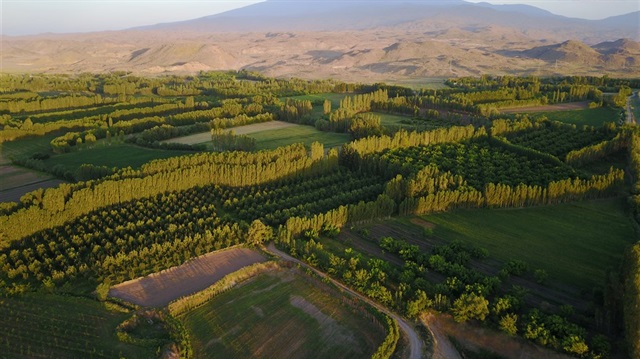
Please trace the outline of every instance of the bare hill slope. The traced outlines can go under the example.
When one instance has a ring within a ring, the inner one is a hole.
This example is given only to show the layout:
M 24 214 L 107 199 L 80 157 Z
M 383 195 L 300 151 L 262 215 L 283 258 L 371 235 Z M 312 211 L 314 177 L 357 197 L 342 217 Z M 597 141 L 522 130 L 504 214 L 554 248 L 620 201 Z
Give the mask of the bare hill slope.
M 256 70 L 271 76 L 294 76 L 306 78 L 334 77 L 352 81 L 392 81 L 420 77 L 442 77 L 493 74 L 549 75 L 553 74 L 584 75 L 640 76 L 639 34 L 633 20 L 640 12 L 610 19 L 595 21 L 564 18 L 530 6 L 474 4 L 460 0 L 416 1 L 269 1 L 228 12 L 194 20 L 121 31 L 82 34 L 46 35 L 17 37 L 2 36 L 2 72 L 103 72 L 121 70 L 144 74 L 185 73 L 213 70 Z

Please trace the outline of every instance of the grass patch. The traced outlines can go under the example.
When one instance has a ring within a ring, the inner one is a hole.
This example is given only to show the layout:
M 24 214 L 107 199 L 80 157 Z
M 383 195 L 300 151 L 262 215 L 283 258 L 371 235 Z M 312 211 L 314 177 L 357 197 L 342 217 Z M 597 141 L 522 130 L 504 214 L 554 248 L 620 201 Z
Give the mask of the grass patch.
M 260 150 L 267 149 L 274 149 L 283 146 L 290 145 L 296 143 L 304 143 L 305 146 L 309 146 L 316 141 L 324 144 L 325 148 L 330 148 L 339 146 L 350 141 L 352 136 L 342 133 L 325 132 L 320 131 L 313 127 L 300 125 L 298 126 L 280 129 L 264 131 L 246 135 L 256 139 L 256 149 Z
M 534 117 L 537 118 L 543 116 L 545 116 L 551 120 L 577 125 L 579 127 L 585 125 L 599 127 L 608 122 L 617 122 L 618 118 L 618 111 L 609 107 L 600 107 L 602 108 L 575 110 L 541 112 L 536 112 Z
M 68 153 L 53 156 L 43 162 L 48 168 L 52 168 L 57 165 L 61 165 L 70 171 L 74 171 L 83 164 L 92 164 L 98 166 L 116 167 L 121 168 L 129 166 L 136 168 L 140 167 L 141 165 L 154 159 L 161 159 L 189 154 L 190 152 L 186 151 L 170 150 L 150 149 L 128 144 L 119 143 L 110 145 L 97 145 L 93 148 L 84 148 Z
M 218 295 L 203 306 L 180 317 L 192 335 L 193 345 L 196 357 L 249 358 L 279 358 L 283 357 L 314 358 L 369 358 L 384 339 L 384 330 L 346 304 L 335 291 L 293 270 L 263 273 L 242 286 Z
M 447 240 L 459 240 L 487 249 L 491 256 L 503 261 L 514 259 L 524 260 L 533 268 L 546 269 L 551 279 L 589 289 L 601 285 L 609 268 L 617 268 L 622 258 L 625 248 L 637 240 L 630 219 L 624 210 L 625 202 L 624 198 L 610 199 L 532 208 L 500 210 L 481 209 L 477 210 L 461 210 L 445 213 L 422 216 L 426 220 L 435 224 L 434 235 Z
M 118 341 L 115 328 L 132 314 L 108 311 L 101 303 L 89 299 L 30 293 L 20 297 L 0 298 L 0 324 L 4 330 L 0 341 L 0 351 L 2 357 L 15 358 L 147 358 L 156 357 L 156 347 L 146 347 L 128 344 Z
M 16 158 L 31 157 L 34 153 L 52 154 L 50 142 L 56 137 L 60 136 L 60 133 L 52 133 L 42 136 L 25 138 L 13 141 L 0 143 L 0 164 L 9 163 L 11 158 Z

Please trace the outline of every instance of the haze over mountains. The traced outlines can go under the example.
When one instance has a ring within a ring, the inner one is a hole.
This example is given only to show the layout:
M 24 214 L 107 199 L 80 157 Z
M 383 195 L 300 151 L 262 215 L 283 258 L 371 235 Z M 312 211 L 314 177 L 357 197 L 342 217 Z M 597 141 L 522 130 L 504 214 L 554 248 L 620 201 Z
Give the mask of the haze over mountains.
M 306 78 L 336 77 L 351 81 L 400 81 L 412 78 L 462 76 L 485 74 L 551 75 L 556 74 L 631 76 L 640 76 L 640 12 L 598 20 L 567 18 L 528 5 L 493 5 L 485 3 L 474 4 L 459 0 L 433 1 L 277 1 L 272 0 L 227 12 L 192 20 L 111 32 L 15 37 L 3 36 L 2 71 L 21 72 L 95 72 L 122 70 L 146 74 L 173 72 L 186 73 L 204 70 L 244 69 L 260 71 L 271 76 L 294 76 Z

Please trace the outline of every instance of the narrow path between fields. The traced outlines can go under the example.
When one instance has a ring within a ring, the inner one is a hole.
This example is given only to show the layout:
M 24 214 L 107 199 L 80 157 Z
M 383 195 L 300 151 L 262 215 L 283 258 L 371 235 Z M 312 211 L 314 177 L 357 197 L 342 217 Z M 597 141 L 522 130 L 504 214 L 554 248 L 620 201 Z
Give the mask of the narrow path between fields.
M 316 269 L 297 259 L 292 257 L 277 249 L 273 243 L 268 244 L 268 250 L 281 258 L 301 265 L 311 270 L 324 279 L 327 279 L 340 288 L 364 301 L 365 302 L 383 312 L 398 322 L 399 327 L 405 334 L 409 340 L 410 352 L 409 359 L 418 359 L 422 358 L 423 348 L 423 343 L 419 336 L 412 326 L 400 316 L 390 311 L 386 308 L 380 305 L 366 297 L 335 280 L 326 274 Z

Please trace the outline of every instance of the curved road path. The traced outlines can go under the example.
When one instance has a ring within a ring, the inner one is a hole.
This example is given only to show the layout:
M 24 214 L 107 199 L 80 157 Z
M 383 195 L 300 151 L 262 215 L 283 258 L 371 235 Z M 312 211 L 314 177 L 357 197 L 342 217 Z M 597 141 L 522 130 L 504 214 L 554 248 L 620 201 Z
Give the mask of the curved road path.
M 350 293 L 394 319 L 396 320 L 400 328 L 405 334 L 409 340 L 410 350 L 410 359 L 418 359 L 422 358 L 423 348 L 423 343 L 419 336 L 411 325 L 401 317 L 375 302 L 335 280 L 326 274 L 291 256 L 277 249 L 273 243 L 268 244 L 268 251 L 273 253 L 281 258 L 301 265 L 313 271 L 321 277 L 329 280 L 334 284 L 345 291 Z

